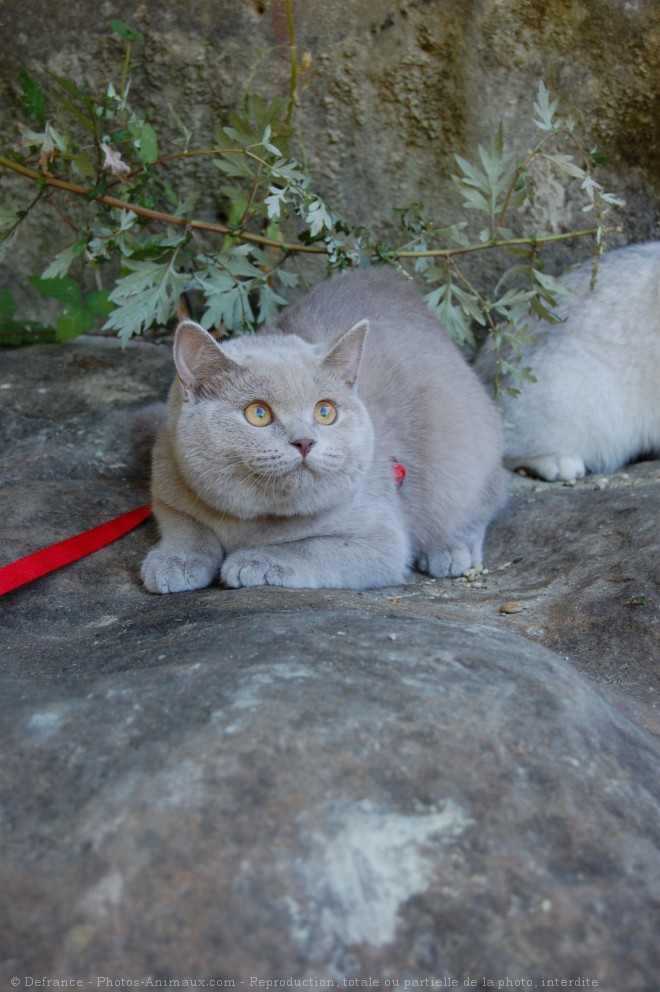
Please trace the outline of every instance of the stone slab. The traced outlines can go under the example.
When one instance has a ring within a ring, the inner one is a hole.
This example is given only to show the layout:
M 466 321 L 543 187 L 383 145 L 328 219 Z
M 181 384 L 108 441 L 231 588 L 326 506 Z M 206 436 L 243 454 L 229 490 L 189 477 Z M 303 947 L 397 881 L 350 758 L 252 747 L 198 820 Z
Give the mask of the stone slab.
M 151 596 L 139 586 L 138 565 L 156 535 L 152 522 L 96 554 L 9 595 L 0 602 L 2 783 L 3 908 L 0 975 L 169 979 L 274 979 L 483 980 L 593 979 L 609 992 L 652 989 L 657 974 L 658 810 L 658 515 L 660 464 L 634 465 L 618 476 L 563 486 L 514 477 L 510 502 L 488 535 L 486 571 L 453 582 L 417 578 L 406 586 L 363 592 L 259 589 Z M 144 503 L 149 489 L 132 467 L 128 431 L 133 410 L 165 393 L 170 377 L 169 348 L 141 341 L 124 350 L 113 341 L 90 340 L 0 353 L 0 531 L 5 561 Z M 505 602 L 517 602 L 521 612 L 501 614 Z

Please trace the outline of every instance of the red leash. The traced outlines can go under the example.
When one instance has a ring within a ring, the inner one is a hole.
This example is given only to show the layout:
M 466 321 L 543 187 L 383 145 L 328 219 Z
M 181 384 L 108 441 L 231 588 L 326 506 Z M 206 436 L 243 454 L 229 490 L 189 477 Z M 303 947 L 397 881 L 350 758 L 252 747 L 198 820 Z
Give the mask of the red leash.
M 0 567 L 0 596 L 38 578 L 86 556 L 113 542 L 136 527 L 151 515 L 151 504 L 146 504 L 103 524 L 28 555 L 10 564 Z
M 10 592 L 17 588 L 90 554 L 108 545 L 132 530 L 152 515 L 151 504 L 146 504 L 105 523 L 28 555 L 12 563 L 0 567 L 0 596 Z M 392 469 L 396 486 L 401 486 L 406 476 L 405 467 L 399 463 L 393 462 Z

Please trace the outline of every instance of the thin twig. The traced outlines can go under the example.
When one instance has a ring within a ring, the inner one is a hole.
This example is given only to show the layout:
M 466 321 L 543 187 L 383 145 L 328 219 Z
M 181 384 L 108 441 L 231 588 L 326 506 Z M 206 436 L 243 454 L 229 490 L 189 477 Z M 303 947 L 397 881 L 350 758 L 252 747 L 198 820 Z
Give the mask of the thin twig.
M 95 194 L 88 188 L 38 172 L 4 156 L 0 156 L 0 167 L 5 167 L 45 187 L 50 187 L 95 201 L 119 210 L 124 210 L 158 222 L 240 238 L 244 241 L 278 249 L 283 252 L 325 255 L 330 251 L 325 244 L 306 245 L 281 241 L 213 222 L 189 219 L 138 205 L 104 194 Z M 524 246 L 534 246 L 582 237 L 596 235 L 599 227 L 557 234 L 501 239 L 459 247 L 419 251 L 393 249 L 392 256 L 397 259 L 446 258 L 479 252 L 488 249 Z M 603 229 L 603 234 L 618 230 L 614 227 Z M 258 161 L 258 156 L 251 155 Z
M 293 0 L 284 0 L 286 13 L 289 40 L 290 62 L 289 103 L 285 119 L 285 125 L 290 125 L 294 109 L 297 103 L 297 73 L 298 69 L 297 56 L 297 45 L 295 29 L 295 21 L 293 11 Z

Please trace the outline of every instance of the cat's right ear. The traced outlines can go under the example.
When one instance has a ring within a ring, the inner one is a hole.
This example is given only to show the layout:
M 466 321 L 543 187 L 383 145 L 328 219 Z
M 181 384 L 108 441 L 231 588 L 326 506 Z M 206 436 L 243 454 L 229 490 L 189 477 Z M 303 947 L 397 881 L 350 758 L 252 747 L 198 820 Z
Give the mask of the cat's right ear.
M 362 320 L 341 336 L 333 345 L 323 360 L 324 365 L 340 375 L 349 387 L 353 387 L 356 383 L 364 349 L 365 339 L 369 329 L 369 324 L 367 320 Z
M 205 387 L 211 379 L 228 371 L 235 363 L 224 353 L 210 334 L 198 324 L 186 319 L 178 325 L 175 336 L 173 355 L 178 377 L 186 400 L 205 396 Z

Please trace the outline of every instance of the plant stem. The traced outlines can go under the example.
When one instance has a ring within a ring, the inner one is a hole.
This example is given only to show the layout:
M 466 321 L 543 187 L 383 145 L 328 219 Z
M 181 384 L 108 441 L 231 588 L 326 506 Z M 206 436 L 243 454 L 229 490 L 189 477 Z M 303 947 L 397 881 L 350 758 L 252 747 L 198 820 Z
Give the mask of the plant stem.
M 126 43 L 125 54 L 121 70 L 120 87 L 120 95 L 123 102 L 125 103 L 126 99 L 126 87 L 131 56 L 132 44 L 130 40 L 126 38 Z
M 314 254 L 327 254 L 326 246 L 290 244 L 247 232 L 239 232 L 228 226 L 210 222 L 187 219 L 127 202 L 111 196 L 94 194 L 91 199 L 110 207 L 131 212 L 139 216 L 162 223 L 186 227 L 192 230 L 201 230 L 240 238 L 245 241 L 279 249 L 284 252 L 298 252 Z M 86 198 L 90 198 L 90 190 L 76 184 L 37 172 L 0 155 L 0 167 L 6 167 L 23 176 L 43 185 Z
M 287 21 L 289 40 L 290 62 L 289 103 L 285 119 L 285 125 L 290 125 L 293 112 L 297 102 L 297 45 L 295 29 L 295 21 L 293 11 L 293 0 L 284 0 Z
M 405 250 L 395 250 L 396 258 L 447 258 L 459 255 L 474 253 L 486 249 L 541 245 L 580 237 L 596 235 L 598 227 L 549 235 L 490 240 L 484 243 L 475 244 L 457 248 L 430 250 L 420 252 Z M 603 233 L 610 233 L 620 231 L 619 227 L 603 228 Z
M 240 238 L 244 241 L 274 248 L 286 253 L 301 253 L 322 255 L 329 254 L 326 244 L 310 245 L 284 242 L 217 223 L 188 219 L 137 205 L 108 195 L 90 195 L 90 190 L 82 186 L 38 172 L 4 156 L 0 156 L 0 167 L 5 167 L 45 187 L 50 187 L 95 201 L 119 210 L 124 210 L 158 222 Z M 426 250 L 421 252 L 403 249 L 393 251 L 393 257 L 400 259 L 439 258 L 449 258 L 495 248 L 508 248 L 522 246 L 534 246 L 587 236 L 593 236 L 599 231 L 599 227 L 549 235 L 494 240 L 462 247 Z M 603 229 L 603 233 L 609 233 L 620 229 L 614 227 Z M 257 156 L 250 156 L 258 160 Z

